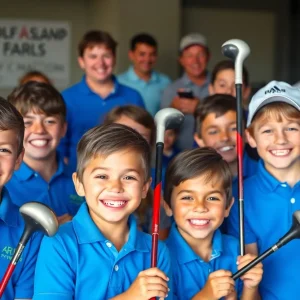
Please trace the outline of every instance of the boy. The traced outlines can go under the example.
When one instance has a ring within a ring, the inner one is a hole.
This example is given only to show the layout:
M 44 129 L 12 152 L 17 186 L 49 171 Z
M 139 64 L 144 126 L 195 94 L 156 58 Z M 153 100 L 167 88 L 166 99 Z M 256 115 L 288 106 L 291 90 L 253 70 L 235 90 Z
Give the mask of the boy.
M 151 253 L 151 236 L 137 230 L 135 218 L 131 215 L 141 203 L 141 199 L 145 198 L 151 182 L 150 175 L 150 148 L 146 140 L 132 128 L 118 124 L 110 124 L 96 127 L 88 131 L 79 142 L 77 150 L 78 160 L 77 172 L 72 175 L 78 195 L 86 197 L 86 202 L 81 207 L 72 221 L 60 227 L 59 231 L 52 240 L 46 238 L 43 240 L 36 269 L 34 299 L 148 299 L 154 297 L 165 298 L 168 292 L 167 282 L 170 269 L 170 261 L 168 251 L 165 245 L 159 243 L 157 268 L 149 269 Z M 172 299 L 172 291 L 169 298 Z
M 17 246 L 20 238 L 24 229 L 24 222 L 19 212 L 19 208 L 13 204 L 5 186 L 11 177 L 14 170 L 18 169 L 21 163 L 24 152 L 23 144 L 24 126 L 23 118 L 11 104 L 2 98 L 0 98 L 0 166 L 1 170 L 0 183 L 0 195 L 1 193 L 0 205 L 0 281 L 2 279 Z M 34 234 L 26 246 L 7 286 L 1 299 L 3 300 L 22 299 L 31 299 L 33 295 L 33 279 L 36 259 L 41 238 L 40 234 Z
M 153 69 L 157 59 L 157 55 L 158 47 L 157 42 L 154 37 L 146 33 L 140 33 L 131 38 L 130 45 L 129 58 L 133 65 L 125 73 L 118 75 L 118 80 L 123 84 L 131 87 L 137 90 L 142 96 L 147 110 L 153 117 L 160 108 L 161 95 L 166 86 L 171 83 L 170 78 L 161 73 L 157 72 Z
M 67 125 L 65 120 L 66 114 L 66 108 L 63 100 L 59 92 L 52 86 L 44 83 L 34 82 L 29 82 L 17 88 L 9 95 L 8 100 L 14 105 L 24 118 L 25 127 L 24 144 L 25 151 L 24 158 L 19 170 L 15 171 L 7 187 L 15 204 L 19 206 L 27 202 L 35 200 L 44 203 L 53 209 L 58 217 L 60 224 L 69 220 L 75 215 L 83 199 L 77 196 L 72 180 L 66 173 L 63 158 L 59 156 L 56 149 L 61 139 L 65 134 Z
M 70 175 L 76 170 L 76 148 L 77 144 L 84 133 L 91 128 L 99 124 L 100 121 L 113 107 L 131 104 L 144 108 L 144 103 L 139 93 L 131 88 L 123 85 L 118 82 L 113 74 L 113 70 L 116 63 L 116 54 L 117 42 L 106 32 L 95 30 L 87 32 L 83 37 L 78 46 L 78 61 L 81 68 L 85 73 L 81 81 L 73 86 L 62 92 L 67 108 L 67 115 L 68 129 L 65 138 L 61 141 L 60 150 L 68 162 L 68 171 Z
M 229 164 L 233 177 L 237 175 L 236 125 L 236 100 L 233 96 L 224 94 L 215 94 L 217 95 L 210 96 L 203 100 L 197 108 L 195 113 L 196 129 L 196 133 L 194 134 L 194 138 L 199 147 L 204 147 L 206 146 L 214 148 Z M 244 177 L 250 176 L 256 172 L 258 158 L 257 153 L 246 144 L 245 148 L 243 162 L 244 170 Z
M 236 97 L 235 74 L 235 63 L 231 60 L 224 60 L 216 64 L 212 72 L 211 77 L 211 82 L 209 86 L 209 95 L 220 94 L 228 94 Z M 243 84 L 242 93 L 244 105 L 246 106 L 251 92 L 251 87 L 249 83 L 249 74 L 246 68 L 243 66 L 242 74 L 243 78 Z
M 246 253 L 260 254 L 277 242 L 291 227 L 293 211 L 300 209 L 299 201 L 300 195 L 300 102 L 300 90 L 292 87 L 288 84 L 283 82 L 272 81 L 256 93 L 251 100 L 249 106 L 249 114 L 246 133 L 251 146 L 256 148 L 262 160 L 258 163 L 258 169 L 255 175 L 245 180 L 244 185 L 245 239 Z M 264 276 L 259 288 L 263 300 L 271 300 L 275 299 L 286 300 L 298 299 L 300 292 L 299 278 L 300 258 L 299 252 L 300 240 L 294 240 L 264 260 Z M 238 236 L 238 211 L 232 211 L 228 223 L 229 233 Z
M 254 259 L 254 255 L 246 255 L 238 258 L 238 241 L 233 237 L 221 234 L 219 228 L 223 221 L 228 215 L 233 201 L 231 194 L 231 173 L 227 162 L 213 149 L 207 147 L 200 149 L 188 150 L 178 155 L 169 165 L 166 176 L 166 187 L 164 193 L 164 198 L 173 212 L 174 221 L 167 242 L 171 255 L 174 287 L 173 291 L 177 299 L 210 300 L 216 300 L 222 297 L 229 299 L 236 299 L 235 284 L 231 275 Z M 240 281 L 237 290 L 238 296 L 241 296 L 243 300 L 248 299 L 259 300 L 258 285 L 262 276 L 262 263 L 250 270 L 242 277 L 243 287 Z

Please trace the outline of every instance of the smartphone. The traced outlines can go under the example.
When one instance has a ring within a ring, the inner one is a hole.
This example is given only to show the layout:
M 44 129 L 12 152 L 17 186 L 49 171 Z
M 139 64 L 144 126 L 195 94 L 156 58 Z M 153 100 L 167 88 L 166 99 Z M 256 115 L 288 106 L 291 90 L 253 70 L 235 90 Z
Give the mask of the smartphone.
M 177 91 L 177 95 L 181 98 L 193 99 L 194 97 L 193 91 L 189 89 L 185 89 L 187 90 L 183 90 Z

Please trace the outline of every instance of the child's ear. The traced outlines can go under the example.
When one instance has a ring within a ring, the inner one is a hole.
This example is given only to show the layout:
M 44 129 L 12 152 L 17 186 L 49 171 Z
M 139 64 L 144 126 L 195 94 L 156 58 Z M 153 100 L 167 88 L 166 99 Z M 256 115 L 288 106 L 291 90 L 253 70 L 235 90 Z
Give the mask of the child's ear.
M 67 130 L 67 122 L 65 121 L 64 123 L 63 121 L 61 133 L 61 138 L 65 137 Z
M 144 183 L 142 190 L 142 199 L 146 198 L 147 194 L 152 182 L 152 178 L 150 176 L 149 180 Z
M 172 209 L 171 208 L 167 202 L 165 201 L 163 197 L 161 197 L 161 204 L 163 207 L 167 216 L 170 217 L 173 215 Z
M 209 84 L 208 91 L 209 89 L 209 94 L 210 96 L 215 94 L 214 89 L 212 84 Z
M 25 151 L 24 146 L 21 152 L 18 156 L 16 160 L 14 170 L 18 170 L 23 160 L 24 155 Z
M 197 133 L 194 133 L 194 139 L 197 144 L 200 148 L 203 147 L 205 147 L 205 143 L 204 143 L 203 139 L 200 138 Z
M 85 192 L 84 187 L 81 181 L 79 180 L 76 172 L 75 171 L 72 175 L 72 177 L 75 188 L 76 191 L 79 196 L 83 197 L 85 196 Z
M 256 148 L 257 146 L 256 142 L 252 135 L 250 133 L 248 129 L 246 129 L 245 132 L 246 137 L 247 141 L 252 148 Z
M 230 203 L 225 210 L 225 218 L 229 216 L 230 211 L 235 200 L 233 196 Z

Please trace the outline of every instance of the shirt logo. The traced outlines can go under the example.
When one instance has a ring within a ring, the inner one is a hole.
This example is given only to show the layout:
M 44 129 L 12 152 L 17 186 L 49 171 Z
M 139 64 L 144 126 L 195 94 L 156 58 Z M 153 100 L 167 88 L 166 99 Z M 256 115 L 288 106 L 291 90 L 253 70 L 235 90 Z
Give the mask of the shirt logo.
M 10 246 L 4 246 L 4 248 L 2 249 L 0 258 L 3 259 L 11 260 L 16 250 L 17 249 Z M 19 260 L 20 261 L 22 261 L 22 255 Z
M 279 89 L 276 85 L 274 86 L 270 89 L 265 91 L 265 94 L 272 93 L 277 93 L 286 92 L 286 90 L 284 89 Z

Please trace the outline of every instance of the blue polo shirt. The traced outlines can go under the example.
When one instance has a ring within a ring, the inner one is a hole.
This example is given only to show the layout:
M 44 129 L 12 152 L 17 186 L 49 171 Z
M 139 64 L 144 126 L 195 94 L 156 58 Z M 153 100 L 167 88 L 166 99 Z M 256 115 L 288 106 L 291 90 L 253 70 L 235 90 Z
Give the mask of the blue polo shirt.
M 152 71 L 150 79 L 146 81 L 140 78 L 135 72 L 133 67 L 131 66 L 127 71 L 117 76 L 119 82 L 132 88 L 138 91 L 142 95 L 147 111 L 154 116 L 159 109 L 163 91 L 171 82 L 169 77 L 161 73 L 154 71 Z
M 8 191 L 3 187 L 2 194 L 2 201 L 0 205 L 0 279 L 2 279 L 17 246 L 24 229 L 24 223 L 17 206 L 12 203 Z M 31 299 L 33 295 L 33 287 L 35 266 L 40 243 L 41 242 L 42 234 L 36 233 L 31 238 L 24 249 L 19 261 L 16 266 L 16 267 L 1 299 L 4 300 L 10 300 L 18 298 Z
M 237 265 L 236 263 L 238 255 L 238 240 L 231 236 L 221 234 L 220 230 L 215 231 L 212 242 L 212 254 L 209 262 L 206 262 L 195 253 L 179 232 L 174 221 L 169 236 L 166 242 L 171 254 L 173 281 L 173 287 L 174 299 L 179 299 L 183 300 L 187 299 L 191 299 L 204 287 L 210 273 L 222 269 L 228 270 L 234 273 L 237 271 Z M 242 282 L 238 279 L 236 288 L 239 295 L 242 293 Z
M 119 252 L 109 240 L 104 236 L 90 217 L 87 204 L 83 204 L 72 221 L 60 226 L 58 233 L 52 239 L 45 237 L 43 240 L 38 258 L 36 269 L 34 287 L 34 295 L 33 299 L 54 299 L 58 300 L 63 299 L 108 299 L 124 292 L 128 289 L 141 271 L 149 268 L 150 264 L 151 250 L 151 236 L 140 231 L 137 228 L 136 222 L 133 216 L 129 216 L 129 239 Z M 158 260 L 158 267 L 170 277 L 170 261 L 168 249 L 164 244 L 159 243 Z M 171 293 L 168 299 L 172 299 Z
M 265 169 L 263 161 L 259 161 L 257 174 L 245 180 L 244 185 L 245 244 L 256 243 L 260 254 L 276 243 L 290 228 L 292 224 L 292 213 L 300 209 L 300 181 L 292 188 L 285 182 L 280 182 L 275 178 Z M 263 261 L 264 269 L 264 273 L 260 288 L 261 297 L 265 300 L 276 300 L 274 299 L 286 300 L 299 299 L 300 289 L 299 273 L 300 267 L 300 240 L 297 239 L 292 241 L 267 258 Z M 238 237 L 238 212 L 236 207 L 230 214 L 228 221 L 228 229 L 230 234 Z
M 62 159 L 58 154 L 58 169 L 49 182 L 45 181 L 37 172 L 30 168 L 27 164 L 23 162 L 18 170 L 15 171 L 10 181 L 6 185 L 12 198 L 14 203 L 19 206 L 31 201 L 37 201 L 45 204 L 54 210 L 57 216 L 60 216 L 67 213 L 74 216 L 84 200 L 84 198 L 77 195 L 73 182 L 69 175 L 67 173 Z
M 62 92 L 67 108 L 67 119 L 68 127 L 66 135 L 61 141 L 59 149 L 63 156 L 69 158 L 68 169 L 69 175 L 76 170 L 76 165 L 77 161 L 76 156 L 76 150 L 77 144 L 84 133 L 93 127 L 102 123 L 106 114 L 115 107 L 127 105 L 135 105 L 144 108 L 144 103 L 139 93 L 131 88 L 118 83 L 118 81 L 113 76 L 114 86 L 114 90 L 105 98 L 101 98 L 100 96 L 90 89 L 86 82 L 86 78 L 84 75 L 81 81 Z

